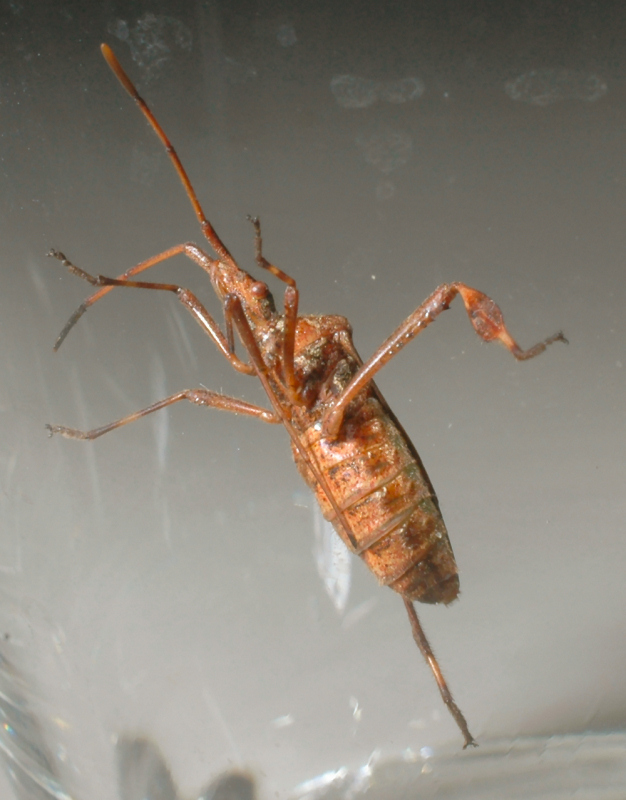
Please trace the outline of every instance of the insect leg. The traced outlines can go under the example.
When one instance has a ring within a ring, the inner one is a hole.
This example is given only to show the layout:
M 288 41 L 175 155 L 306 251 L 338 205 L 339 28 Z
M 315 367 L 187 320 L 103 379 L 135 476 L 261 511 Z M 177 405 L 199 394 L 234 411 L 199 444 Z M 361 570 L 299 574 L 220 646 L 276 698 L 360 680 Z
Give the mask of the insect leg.
M 410 600 L 403 598 L 410 622 L 414 639 L 422 655 L 429 666 L 435 678 L 443 700 L 462 733 L 465 740 L 464 749 L 471 745 L 478 746 L 470 732 L 464 716 L 455 702 L 444 678 L 436 658 L 422 628 L 413 604 Z
M 301 385 L 295 375 L 294 366 L 294 359 L 295 337 L 297 322 L 299 296 L 295 279 L 290 276 L 268 261 L 262 254 L 262 242 L 260 222 L 258 217 L 248 216 L 248 220 L 253 224 L 255 232 L 255 259 L 259 267 L 267 270 L 280 280 L 287 284 L 284 295 L 284 329 L 282 345 L 282 360 L 284 381 L 291 401 L 296 403 L 300 401 L 300 391 Z
M 220 351 L 237 371 L 247 374 L 254 374 L 253 367 L 242 362 L 231 349 L 226 338 L 213 318 L 193 293 L 175 284 L 166 284 L 128 280 L 128 276 L 132 276 L 177 253 L 184 253 L 189 255 L 188 250 L 194 249 L 204 256 L 200 250 L 193 245 L 180 245 L 135 266 L 118 278 L 108 278 L 104 276 L 93 276 L 73 264 L 59 251 L 51 250 L 48 255 L 57 258 L 74 274 L 84 279 L 93 285 L 103 287 L 84 302 L 72 315 L 61 332 L 54 346 L 55 352 L 60 347 L 69 332 L 87 308 L 116 286 L 161 290 L 173 292 L 214 342 Z
M 185 255 L 195 262 L 211 276 L 211 268 L 221 263 L 206 254 L 202 249 L 190 242 L 186 242 L 168 249 L 135 265 L 116 278 L 120 280 L 128 279 L 162 262 L 179 254 Z M 58 258 L 65 264 L 72 273 L 84 278 L 87 273 L 72 264 L 54 250 L 50 250 L 47 255 Z M 91 306 L 111 291 L 115 287 L 109 286 L 101 289 L 88 298 L 85 302 L 86 307 Z
M 122 426 L 135 421 L 154 412 L 167 407 L 181 400 L 187 400 L 198 405 L 207 406 L 234 413 L 248 415 L 269 423 L 277 423 L 281 421 L 272 411 L 256 406 L 239 399 L 227 396 L 205 389 L 183 390 L 134 413 L 103 426 L 86 432 L 75 429 L 57 425 L 46 424 L 50 436 L 59 434 L 67 438 L 82 440 L 91 440 Z
M 527 360 L 536 356 L 543 352 L 549 344 L 557 341 L 568 342 L 563 333 L 559 332 L 526 350 L 522 350 L 517 344 L 506 328 L 501 310 L 493 300 L 481 292 L 458 282 L 450 284 L 442 284 L 411 314 L 401 324 L 358 371 L 324 419 L 323 425 L 325 436 L 334 437 L 338 435 L 346 407 L 371 380 L 375 374 L 447 308 L 458 293 L 461 296 L 474 329 L 485 342 L 499 340 L 512 354 L 518 360 Z

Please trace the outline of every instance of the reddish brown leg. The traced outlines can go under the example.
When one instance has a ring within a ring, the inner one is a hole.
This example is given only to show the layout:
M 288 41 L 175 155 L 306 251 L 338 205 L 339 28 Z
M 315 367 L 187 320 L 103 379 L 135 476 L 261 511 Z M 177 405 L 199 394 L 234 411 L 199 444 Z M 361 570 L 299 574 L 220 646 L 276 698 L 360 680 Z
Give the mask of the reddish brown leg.
M 134 413 L 101 427 L 85 432 L 76 429 L 55 425 L 46 424 L 50 436 L 59 434 L 67 438 L 83 440 L 92 440 L 115 429 L 139 419 L 149 414 L 172 405 L 181 400 L 187 400 L 193 403 L 239 414 L 248 415 L 269 423 L 277 423 L 282 422 L 273 412 L 238 399 L 216 393 L 206 389 L 194 389 L 192 390 L 183 390 Z
M 285 273 L 267 260 L 262 254 L 262 242 L 260 222 L 258 217 L 248 216 L 248 220 L 253 224 L 255 231 L 255 259 L 259 267 L 267 270 L 280 280 L 287 284 L 284 295 L 284 330 L 282 346 L 282 358 L 283 376 L 290 400 L 296 403 L 300 402 L 300 383 L 295 376 L 294 365 L 294 353 L 299 297 L 295 279 Z
M 557 341 L 568 342 L 561 331 L 557 333 L 527 350 L 522 350 L 509 333 L 504 323 L 502 312 L 494 301 L 485 294 L 462 283 L 457 282 L 450 284 L 442 284 L 409 316 L 379 348 L 368 361 L 364 363 L 333 407 L 327 414 L 323 423 L 325 435 L 333 439 L 338 435 L 346 408 L 356 396 L 372 379 L 375 374 L 435 319 L 442 311 L 446 310 L 457 294 L 461 296 L 474 329 L 484 341 L 499 341 L 519 360 L 527 360 L 543 352 L 549 344 Z
M 51 250 L 47 255 L 57 258 L 74 274 L 95 286 L 103 287 L 84 302 L 69 319 L 55 343 L 54 350 L 58 349 L 73 326 L 87 309 L 114 287 L 127 287 L 159 290 L 172 292 L 192 315 L 214 342 L 222 354 L 237 371 L 247 374 L 255 374 L 251 365 L 243 363 L 232 351 L 226 338 L 213 318 L 192 292 L 177 285 L 127 280 L 127 278 L 137 274 L 174 254 L 181 253 L 188 255 L 194 250 L 209 261 L 213 261 L 194 245 L 184 244 L 176 247 L 135 266 L 118 278 L 108 278 L 104 276 L 93 276 L 73 264 L 59 251 Z M 189 256 L 203 267 L 203 261 L 194 256 Z
M 414 639 L 424 658 L 428 664 L 434 676 L 443 700 L 462 733 L 465 741 L 464 749 L 470 746 L 478 746 L 470 732 L 464 716 L 455 702 L 444 678 L 438 663 L 419 621 L 414 605 L 410 600 L 403 598 L 410 622 Z
M 268 369 L 256 339 L 244 312 L 241 300 L 237 295 L 229 294 L 224 298 L 224 314 L 229 325 L 235 324 L 242 342 L 249 355 L 251 363 L 268 396 L 275 406 L 280 408 L 281 404 L 268 379 Z
M 179 254 L 185 255 L 196 263 L 211 276 L 211 270 L 220 263 L 206 254 L 201 248 L 191 242 L 187 242 L 168 249 L 135 265 L 116 278 L 120 280 L 125 280 L 138 274 L 162 262 Z M 88 298 L 84 304 L 88 308 L 111 291 L 115 287 L 109 286 L 101 289 Z M 83 270 L 67 262 L 68 269 L 74 274 L 84 278 L 87 274 Z M 59 258 L 55 250 L 51 250 L 47 255 Z

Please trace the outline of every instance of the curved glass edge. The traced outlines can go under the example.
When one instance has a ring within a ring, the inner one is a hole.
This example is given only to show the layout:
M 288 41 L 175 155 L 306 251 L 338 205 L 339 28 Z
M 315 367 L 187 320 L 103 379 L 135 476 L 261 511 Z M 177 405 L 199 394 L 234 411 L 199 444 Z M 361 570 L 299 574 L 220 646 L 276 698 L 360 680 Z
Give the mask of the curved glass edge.
M 292 800 L 345 800 L 368 796 L 368 800 L 399 800 L 405 798 L 460 800 L 476 800 L 495 797 L 506 797 L 510 800 L 556 800 L 571 796 L 590 798 L 623 798 L 626 785 L 626 733 L 587 734 L 493 740 L 482 743 L 476 750 L 435 752 L 430 748 L 424 748 L 418 753 L 406 750 L 401 759 L 382 759 L 376 751 L 364 766 L 355 772 L 342 767 L 296 786 L 291 796 Z

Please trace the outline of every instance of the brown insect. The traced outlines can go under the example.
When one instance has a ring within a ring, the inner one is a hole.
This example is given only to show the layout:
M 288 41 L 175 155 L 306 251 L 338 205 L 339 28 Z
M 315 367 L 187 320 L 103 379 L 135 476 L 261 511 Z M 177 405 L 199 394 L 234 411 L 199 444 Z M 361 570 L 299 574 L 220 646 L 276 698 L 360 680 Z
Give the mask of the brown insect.
M 556 341 L 567 342 L 561 331 L 526 351 L 521 349 L 507 331 L 498 305 L 484 294 L 460 282 L 440 285 L 392 334 L 364 364 L 354 347 L 350 322 L 342 316 L 298 315 L 298 292 L 295 280 L 267 261 L 263 255 L 259 220 L 250 218 L 255 230 L 255 263 L 286 284 L 282 312 L 277 311 L 268 286 L 241 269 L 206 218 L 189 179 L 170 141 L 107 45 L 101 45 L 102 54 L 115 75 L 139 107 L 165 147 L 195 211 L 203 233 L 217 255 L 216 260 L 192 243 L 179 244 L 134 266 L 117 278 L 94 277 L 75 266 L 61 253 L 53 250 L 48 254 L 58 259 L 74 274 L 99 287 L 72 315 L 54 345 L 56 351 L 82 314 L 116 286 L 173 292 L 236 371 L 259 378 L 270 400 L 270 410 L 202 388 L 184 390 L 114 422 L 87 432 L 48 424 L 50 435 L 57 433 L 71 439 L 90 440 L 184 399 L 199 405 L 251 416 L 269 423 L 283 424 L 291 440 L 292 453 L 301 476 L 314 492 L 322 510 L 349 549 L 361 557 L 380 582 L 402 595 L 417 645 L 433 673 L 444 701 L 464 736 L 464 747 L 476 744 L 460 709 L 455 703 L 416 614 L 413 601 L 450 604 L 459 594 L 458 571 L 435 493 L 414 446 L 372 380 L 376 373 L 460 295 L 476 332 L 485 341 L 500 341 L 519 361 L 535 357 Z M 225 333 L 193 293 L 178 285 L 134 280 L 137 275 L 177 254 L 184 254 L 208 273 L 214 289 L 223 304 Z M 250 359 L 246 363 L 235 354 L 235 331 Z

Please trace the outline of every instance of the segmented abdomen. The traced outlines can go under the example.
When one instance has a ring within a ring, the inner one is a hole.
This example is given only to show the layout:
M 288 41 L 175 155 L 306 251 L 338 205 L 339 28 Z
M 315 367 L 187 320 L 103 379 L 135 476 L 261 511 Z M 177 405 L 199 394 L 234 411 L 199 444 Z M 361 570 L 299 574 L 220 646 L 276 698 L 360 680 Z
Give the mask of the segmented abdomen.
M 300 440 L 316 469 L 323 479 L 321 484 L 296 448 L 292 445 L 295 461 L 302 476 L 315 493 L 325 518 L 331 522 L 347 546 L 361 557 L 379 581 L 409 599 L 429 603 L 449 603 L 458 596 L 459 586 L 456 564 L 437 500 L 425 471 L 403 433 L 385 411 L 376 396 L 369 394 L 356 410 L 346 414 L 339 439 L 331 440 L 322 437 L 320 423 L 305 429 Z

